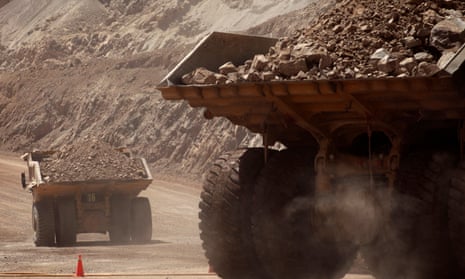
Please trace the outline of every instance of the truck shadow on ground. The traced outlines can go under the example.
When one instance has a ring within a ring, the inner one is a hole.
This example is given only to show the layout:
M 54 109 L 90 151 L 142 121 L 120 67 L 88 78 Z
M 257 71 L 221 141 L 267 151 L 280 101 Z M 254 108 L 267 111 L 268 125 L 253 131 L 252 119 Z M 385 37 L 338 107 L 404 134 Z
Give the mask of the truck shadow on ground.
M 73 247 L 85 247 L 106 246 L 130 246 L 137 245 L 135 246 L 149 245 L 168 244 L 169 242 L 158 240 L 152 240 L 148 242 L 134 242 L 116 243 L 108 241 L 104 241 L 98 240 L 100 241 L 80 241 L 74 244 Z

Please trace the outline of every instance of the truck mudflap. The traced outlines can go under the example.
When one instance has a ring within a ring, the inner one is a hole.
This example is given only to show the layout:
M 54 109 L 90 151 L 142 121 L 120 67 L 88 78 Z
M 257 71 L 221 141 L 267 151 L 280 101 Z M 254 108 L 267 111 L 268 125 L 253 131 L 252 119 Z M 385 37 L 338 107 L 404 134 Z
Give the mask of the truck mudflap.
M 463 87 L 459 81 L 463 82 L 465 76 L 463 72 L 465 56 L 465 49 L 462 47 L 441 72 L 433 76 L 420 77 L 338 80 L 273 81 L 269 82 L 247 82 L 224 85 L 180 85 L 181 76 L 198 67 L 207 66 L 211 70 L 234 58 L 236 64 L 240 55 L 243 62 L 255 54 L 267 52 L 269 45 L 262 44 L 260 49 L 244 49 L 254 46 L 254 37 L 233 34 L 221 33 L 218 38 L 214 33 L 198 44 L 193 52 L 176 66 L 176 68 L 157 86 L 166 100 L 185 100 L 193 107 L 202 107 L 206 109 L 204 115 L 208 118 L 218 116 L 225 117 L 235 124 L 243 126 L 254 132 L 262 133 L 271 126 L 278 127 L 281 131 L 293 126 L 297 126 L 309 132 L 316 138 L 325 138 L 343 128 L 345 132 L 352 126 L 360 125 L 366 127 L 368 122 L 371 128 L 375 130 L 391 131 L 394 135 L 407 128 L 412 123 L 423 120 L 465 119 L 465 96 Z

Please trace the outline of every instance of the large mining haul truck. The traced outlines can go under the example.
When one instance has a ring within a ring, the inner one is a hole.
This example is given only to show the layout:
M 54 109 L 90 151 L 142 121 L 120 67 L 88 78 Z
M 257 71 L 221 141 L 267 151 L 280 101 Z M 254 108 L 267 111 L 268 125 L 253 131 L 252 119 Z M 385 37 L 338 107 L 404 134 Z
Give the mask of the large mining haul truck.
M 276 39 L 220 33 L 211 33 L 157 86 L 166 100 L 185 100 L 193 107 L 203 107 L 205 118 L 222 117 L 262 135 L 264 147 L 238 150 L 226 153 L 214 163 L 206 177 L 200 203 L 200 221 L 201 237 L 208 261 L 222 278 L 343 278 L 357 256 L 361 256 L 376 278 L 465 278 L 465 130 L 464 126 L 465 114 L 465 48 L 461 48 L 442 71 L 432 76 L 416 77 L 339 80 L 320 80 L 243 82 L 220 85 L 183 85 L 181 81 L 183 75 L 201 66 L 213 71 L 230 60 L 237 66 L 259 53 L 266 53 Z M 286 146 L 282 151 L 270 148 L 276 141 Z
M 127 179 L 117 177 L 110 179 L 83 180 L 70 178 L 64 179 L 52 179 L 41 170 L 41 165 L 45 164 L 58 151 L 35 151 L 26 153 L 21 157 L 27 163 L 27 174 L 22 172 L 22 185 L 25 190 L 32 193 L 33 200 L 32 211 L 32 225 L 34 232 L 33 240 L 36 246 L 73 246 L 76 242 L 77 234 L 84 233 L 109 233 L 110 240 L 115 243 L 123 243 L 131 240 L 137 242 L 147 242 L 151 240 L 152 234 L 152 219 L 150 201 L 145 197 L 138 197 L 139 193 L 147 188 L 152 181 L 152 175 L 144 158 L 132 158 L 141 168 L 137 178 Z M 130 154 L 126 149 L 121 149 L 127 156 Z

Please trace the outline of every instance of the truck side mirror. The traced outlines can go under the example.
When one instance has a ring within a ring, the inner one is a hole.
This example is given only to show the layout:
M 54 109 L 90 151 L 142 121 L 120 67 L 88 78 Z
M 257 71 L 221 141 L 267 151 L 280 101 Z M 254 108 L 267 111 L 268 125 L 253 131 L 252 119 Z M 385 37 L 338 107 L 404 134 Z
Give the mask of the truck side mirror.
M 26 187 L 26 176 L 24 172 L 22 172 L 21 175 L 21 180 L 22 188 L 25 189 Z

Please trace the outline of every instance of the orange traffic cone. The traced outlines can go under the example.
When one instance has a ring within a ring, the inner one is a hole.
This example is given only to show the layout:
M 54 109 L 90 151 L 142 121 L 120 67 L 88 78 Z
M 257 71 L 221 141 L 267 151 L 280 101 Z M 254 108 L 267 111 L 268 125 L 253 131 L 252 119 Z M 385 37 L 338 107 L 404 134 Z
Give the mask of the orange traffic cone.
M 82 258 L 80 254 L 78 257 L 77 267 L 76 268 L 76 272 L 74 276 L 77 277 L 84 277 L 84 271 L 82 262 Z

